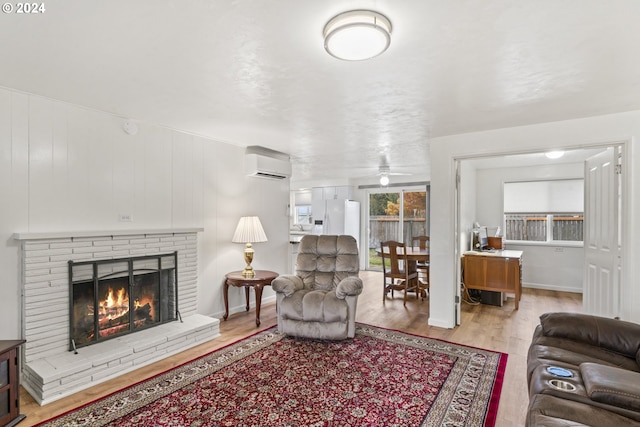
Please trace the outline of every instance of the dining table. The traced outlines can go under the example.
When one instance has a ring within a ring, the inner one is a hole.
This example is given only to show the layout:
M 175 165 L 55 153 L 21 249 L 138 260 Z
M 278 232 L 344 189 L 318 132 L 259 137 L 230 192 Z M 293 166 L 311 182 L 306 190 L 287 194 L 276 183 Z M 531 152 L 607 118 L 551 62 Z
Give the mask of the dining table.
M 418 247 L 412 247 L 406 246 L 405 250 L 407 258 L 409 271 L 417 271 L 417 263 L 429 263 L 430 256 L 429 253 L 429 249 L 421 249 Z M 378 256 L 382 256 L 382 251 L 380 248 L 375 251 Z
M 407 258 L 408 261 L 414 263 L 420 262 L 421 263 L 425 263 L 429 262 L 429 249 L 421 249 L 417 247 L 405 247 Z M 380 256 L 382 255 L 381 249 L 377 249 L 376 253 Z

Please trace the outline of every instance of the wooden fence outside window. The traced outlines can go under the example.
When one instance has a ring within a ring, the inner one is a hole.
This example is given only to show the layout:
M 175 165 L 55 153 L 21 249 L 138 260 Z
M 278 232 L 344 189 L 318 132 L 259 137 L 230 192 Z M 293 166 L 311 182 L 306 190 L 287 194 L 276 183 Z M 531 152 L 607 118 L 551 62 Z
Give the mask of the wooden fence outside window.
M 583 214 L 551 214 L 547 215 L 533 214 L 505 214 L 505 236 L 506 240 L 534 241 L 547 241 L 548 228 L 551 227 L 551 241 L 583 241 L 583 225 L 584 221 Z

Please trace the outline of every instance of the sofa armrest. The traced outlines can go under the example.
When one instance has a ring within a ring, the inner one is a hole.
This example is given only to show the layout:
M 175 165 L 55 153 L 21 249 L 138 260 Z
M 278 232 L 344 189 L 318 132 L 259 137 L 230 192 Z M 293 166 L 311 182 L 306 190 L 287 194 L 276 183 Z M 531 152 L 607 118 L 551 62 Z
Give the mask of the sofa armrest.
M 640 349 L 640 325 L 615 319 L 577 313 L 558 313 L 544 313 L 540 318 L 543 335 L 553 337 L 562 338 L 595 346 L 635 359 Z
M 304 284 L 301 278 L 297 276 L 293 275 L 281 275 L 272 281 L 271 285 L 275 292 L 284 294 L 287 298 L 295 292 L 304 288 Z
M 631 371 L 625 369 L 593 363 L 585 362 L 580 365 L 580 371 L 585 387 L 587 394 L 593 401 L 635 411 L 640 411 L 640 373 Z
M 361 294 L 363 287 L 363 281 L 358 277 L 352 276 L 342 279 L 336 288 L 336 297 L 339 299 L 343 299 L 347 296 L 355 296 Z

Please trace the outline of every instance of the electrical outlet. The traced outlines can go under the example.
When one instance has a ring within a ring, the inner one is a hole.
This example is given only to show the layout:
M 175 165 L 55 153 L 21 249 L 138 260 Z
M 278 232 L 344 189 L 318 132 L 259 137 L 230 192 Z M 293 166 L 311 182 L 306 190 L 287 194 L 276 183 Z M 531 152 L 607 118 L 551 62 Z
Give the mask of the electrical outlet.
M 119 214 L 118 217 L 118 221 L 121 222 L 132 222 L 133 220 L 132 215 L 127 213 L 125 214 Z

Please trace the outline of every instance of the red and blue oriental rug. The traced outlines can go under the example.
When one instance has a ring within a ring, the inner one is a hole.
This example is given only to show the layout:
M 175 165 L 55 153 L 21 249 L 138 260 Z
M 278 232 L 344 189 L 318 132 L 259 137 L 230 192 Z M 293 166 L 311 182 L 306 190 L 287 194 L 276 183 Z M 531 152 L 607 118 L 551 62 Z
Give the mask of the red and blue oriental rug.
M 43 423 L 41 427 L 74 426 L 165 427 L 232 426 L 494 426 L 507 358 L 506 354 L 489 351 L 366 325 L 358 324 L 355 339 L 338 342 L 295 339 L 278 334 L 275 328 L 271 328 Z

